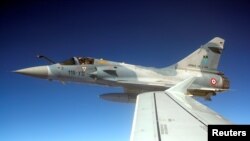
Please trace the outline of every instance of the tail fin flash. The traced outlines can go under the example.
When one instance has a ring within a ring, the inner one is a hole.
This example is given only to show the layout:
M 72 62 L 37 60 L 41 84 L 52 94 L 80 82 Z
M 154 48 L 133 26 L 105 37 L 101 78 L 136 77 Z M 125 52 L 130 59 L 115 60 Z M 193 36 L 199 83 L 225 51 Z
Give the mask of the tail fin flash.
M 224 45 L 224 39 L 217 37 L 216 37 L 204 45 L 200 46 L 202 47 L 198 49 L 188 56 L 183 59 L 177 63 L 177 68 L 188 69 L 195 69 L 211 71 L 216 71 L 219 63 L 220 58 Z

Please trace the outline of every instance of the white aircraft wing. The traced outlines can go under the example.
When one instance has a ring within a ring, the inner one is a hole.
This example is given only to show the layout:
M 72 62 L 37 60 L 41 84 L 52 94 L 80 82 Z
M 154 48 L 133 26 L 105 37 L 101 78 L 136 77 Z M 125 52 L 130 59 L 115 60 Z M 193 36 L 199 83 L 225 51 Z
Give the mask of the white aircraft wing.
M 230 124 L 230 122 L 223 118 L 219 115 L 204 105 L 193 99 L 192 97 L 185 95 L 187 88 L 191 85 L 195 78 L 189 78 L 177 84 L 166 91 L 150 92 L 139 94 L 137 97 L 135 110 L 132 129 L 130 141 L 182 141 L 186 140 L 195 141 L 203 141 L 207 140 L 207 128 L 208 124 Z

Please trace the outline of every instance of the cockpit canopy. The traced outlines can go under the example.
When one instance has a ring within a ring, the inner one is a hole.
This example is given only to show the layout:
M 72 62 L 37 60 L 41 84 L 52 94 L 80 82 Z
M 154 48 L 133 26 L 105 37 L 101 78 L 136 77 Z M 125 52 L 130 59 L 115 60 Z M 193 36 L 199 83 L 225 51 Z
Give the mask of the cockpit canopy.
M 66 60 L 60 63 L 62 65 L 87 65 L 94 64 L 94 59 L 89 57 L 73 57 L 71 58 Z

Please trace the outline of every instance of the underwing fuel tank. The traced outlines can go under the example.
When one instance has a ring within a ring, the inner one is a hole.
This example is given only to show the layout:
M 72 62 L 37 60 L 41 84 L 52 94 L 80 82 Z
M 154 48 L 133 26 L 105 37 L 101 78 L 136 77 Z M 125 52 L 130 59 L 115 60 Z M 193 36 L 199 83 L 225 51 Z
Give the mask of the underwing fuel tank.
M 99 96 L 101 98 L 108 101 L 118 102 L 129 103 L 135 103 L 136 99 L 136 95 L 135 94 L 125 93 L 105 93 L 107 94 L 103 94 Z

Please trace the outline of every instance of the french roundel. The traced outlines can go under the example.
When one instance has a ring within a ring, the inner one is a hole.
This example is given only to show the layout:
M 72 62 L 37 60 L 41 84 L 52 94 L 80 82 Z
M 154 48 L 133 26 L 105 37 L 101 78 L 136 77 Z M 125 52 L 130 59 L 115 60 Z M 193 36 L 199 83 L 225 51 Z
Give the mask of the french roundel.
M 211 78 L 211 83 L 212 85 L 216 85 L 217 81 L 215 78 Z

